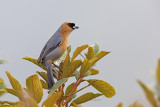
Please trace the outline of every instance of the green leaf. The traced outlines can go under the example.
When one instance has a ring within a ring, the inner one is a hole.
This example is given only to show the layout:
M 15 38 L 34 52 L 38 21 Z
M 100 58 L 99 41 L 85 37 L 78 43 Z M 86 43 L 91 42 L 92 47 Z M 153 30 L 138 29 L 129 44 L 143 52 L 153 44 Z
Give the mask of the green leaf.
M 67 73 L 70 69 L 70 65 L 71 65 L 69 53 L 67 53 L 66 59 L 64 61 L 62 65 L 61 69 L 63 73 L 63 76 L 61 77 L 66 77 Z
M 70 92 L 75 83 L 70 84 L 68 87 L 67 87 L 65 92 L 65 96 L 67 96 L 71 94 Z M 73 94 L 70 99 L 69 102 L 76 97 L 76 94 Z M 78 91 L 77 90 L 77 87 L 76 90 L 74 92 Z
M 0 96 L 4 95 L 6 92 L 6 90 L 2 89 L 0 89 Z
M 26 79 L 26 86 L 30 96 L 37 101 L 38 104 L 41 100 L 43 95 L 43 90 L 42 85 L 38 76 L 39 75 L 34 74 L 36 75 L 33 75 L 31 76 Z
M 89 71 L 92 66 L 92 63 L 87 59 L 86 58 L 83 62 L 83 63 L 80 70 L 80 75 L 82 75 L 88 71 L 88 69 Z
M 158 84 L 160 85 L 160 60 L 159 58 L 158 62 L 156 74 Z
M 95 57 L 90 60 L 90 61 L 92 64 L 93 65 L 94 64 L 106 55 L 110 53 L 111 52 L 102 51 L 98 53 Z
M 70 94 L 69 92 L 70 92 L 75 83 L 70 84 L 66 89 L 65 94 L 65 96 L 66 96 Z M 75 93 L 77 90 L 76 88 Z
M 22 88 L 19 82 L 8 72 L 6 72 L 7 75 L 11 84 L 13 88 L 14 89 L 20 92 L 21 94 L 22 92 Z
M 73 102 L 70 104 L 74 107 L 78 107 L 78 105 L 74 102 Z
M 25 106 L 26 107 L 38 107 L 38 105 L 36 101 L 31 97 L 25 97 L 25 102 L 24 100 Z
M 99 47 L 98 43 L 96 43 L 91 46 L 93 48 L 95 55 L 97 55 L 99 51 Z
M 48 89 L 48 85 L 45 81 L 41 80 L 40 81 L 41 83 L 43 88 L 46 89 Z
M 25 107 L 24 103 L 20 101 L 19 102 L 15 102 L 5 101 L 0 101 L 0 107 Z
M 62 85 L 68 80 L 68 78 L 64 78 L 60 80 L 55 83 L 52 87 L 50 91 L 48 96 L 50 96 Z
M 58 93 L 54 93 L 50 96 L 43 102 L 42 107 L 44 106 L 47 107 L 56 107 L 56 105 L 55 105 L 57 101 L 60 97 L 61 96 L 61 92 L 56 92 Z
M 84 103 L 89 101 L 102 95 L 103 94 L 98 94 L 100 93 L 96 94 L 92 93 L 93 92 L 89 92 L 87 93 L 86 93 L 82 95 L 73 101 L 74 103 L 79 104 Z
M 37 63 L 39 62 L 36 61 L 38 60 L 30 57 L 23 57 L 25 58 L 21 58 L 27 60 L 35 64 L 45 70 L 46 70 L 46 68 L 42 63 L 42 62 Z
M 7 91 L 6 92 L 11 94 L 19 98 L 20 101 L 24 101 L 25 97 L 24 99 L 23 93 L 18 91 L 18 90 L 7 88 L 3 89 Z
M 80 58 L 79 60 L 75 60 L 71 62 L 71 70 L 69 74 L 70 74 L 70 77 L 76 70 L 77 69 L 82 65 L 82 60 Z
M 83 45 L 79 47 L 77 47 L 73 54 L 72 59 L 72 61 L 84 50 L 88 47 L 90 46 L 87 44 L 85 45 Z
M 115 89 L 108 83 L 102 80 L 94 79 L 87 80 L 88 84 L 89 83 L 96 89 L 108 98 L 110 98 L 115 95 Z
M 79 78 L 80 74 L 80 72 L 79 71 L 75 71 L 75 74 L 74 72 L 76 80 Z
M 82 63 L 81 58 L 80 60 L 76 60 L 72 61 L 70 65 L 69 64 L 68 69 L 65 73 L 64 71 L 63 77 L 69 77 L 73 75 L 73 74 L 76 70 L 77 69 L 82 65 Z
M 82 77 L 86 77 L 91 75 L 91 73 L 92 72 L 88 71 L 82 75 Z
M 99 71 L 95 69 L 90 69 L 91 75 L 94 75 L 99 74 Z
M 80 67 L 82 63 L 81 59 L 79 60 L 75 60 L 71 62 L 70 61 L 70 57 L 68 53 L 67 52 L 67 56 L 62 66 L 63 76 L 62 77 L 64 78 L 72 76 L 73 74 L 76 70 L 76 69 Z
M 88 51 L 86 56 L 88 60 L 89 58 L 89 60 L 93 58 L 94 57 L 95 57 L 94 49 L 91 47 L 90 48 L 89 46 Z
M 48 82 L 47 77 L 47 73 L 45 72 L 38 72 L 37 70 L 36 74 L 37 73 L 47 82 Z
M 152 91 L 144 84 L 143 84 L 139 79 L 138 82 L 141 87 L 145 93 L 148 100 L 153 106 L 154 107 L 158 107 L 156 100 Z
M 71 46 L 70 44 L 67 48 L 67 52 L 70 53 L 71 51 Z

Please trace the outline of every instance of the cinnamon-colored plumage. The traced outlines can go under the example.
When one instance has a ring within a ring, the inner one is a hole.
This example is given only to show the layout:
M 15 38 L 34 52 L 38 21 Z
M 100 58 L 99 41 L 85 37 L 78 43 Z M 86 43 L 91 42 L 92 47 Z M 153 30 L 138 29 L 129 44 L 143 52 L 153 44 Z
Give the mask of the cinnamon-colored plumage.
M 42 51 L 38 59 L 38 62 L 42 61 L 42 63 L 46 66 L 47 70 L 48 85 L 48 89 L 52 89 L 51 88 L 55 82 L 54 83 L 52 68 L 52 63 L 58 59 L 63 55 L 67 48 L 68 44 L 69 36 L 71 32 L 75 29 L 79 29 L 78 28 L 74 23 L 68 22 L 64 22 L 66 23 L 63 23 L 60 27 L 55 33 L 48 41 L 42 50 Z

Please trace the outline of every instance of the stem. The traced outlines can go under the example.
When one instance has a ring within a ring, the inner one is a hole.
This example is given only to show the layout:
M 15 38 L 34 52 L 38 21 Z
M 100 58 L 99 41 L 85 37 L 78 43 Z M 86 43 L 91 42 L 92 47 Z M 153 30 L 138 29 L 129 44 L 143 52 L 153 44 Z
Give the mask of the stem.
M 73 95 L 86 88 L 93 84 L 93 83 L 97 81 L 93 81 L 93 82 L 89 84 L 86 86 L 85 86 L 73 93 L 66 97 L 72 96 Z
M 84 77 L 79 77 L 79 78 L 76 82 L 72 89 L 70 91 L 72 95 L 73 92 L 74 94 L 74 92 L 78 86 L 81 82 L 83 78 Z M 65 103 L 64 102 L 63 106 L 66 105 L 66 107 L 68 107 L 68 103 L 71 97 L 71 95 L 68 97 L 67 98 L 67 99 Z M 68 95 L 68 94 L 67 93 L 67 95 Z
M 58 79 L 56 80 L 60 80 L 62 76 L 61 71 L 60 73 L 60 68 L 58 71 Z M 58 101 L 58 107 L 61 107 L 62 103 L 62 99 L 61 97 Z M 62 87 L 61 85 L 58 89 L 58 92 L 62 92 Z
M 85 59 L 86 59 L 85 56 L 80 53 L 81 56 Z

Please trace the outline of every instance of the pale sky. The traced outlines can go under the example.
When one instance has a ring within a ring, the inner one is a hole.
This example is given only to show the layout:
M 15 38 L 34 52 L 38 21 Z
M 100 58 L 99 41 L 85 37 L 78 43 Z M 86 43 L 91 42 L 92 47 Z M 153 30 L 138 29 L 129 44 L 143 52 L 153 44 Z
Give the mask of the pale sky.
M 126 106 L 137 100 L 141 100 L 141 103 L 146 103 L 145 95 L 136 81 L 138 78 L 147 84 L 154 81 L 149 72 L 156 71 L 157 61 L 160 56 L 160 1 L 158 0 L 50 0 L 46 1 L 42 0 L 1 0 L 0 3 L 0 59 L 7 59 L 11 64 L 0 65 L 0 75 L 5 81 L 8 87 L 11 87 L 4 71 L 8 71 L 25 87 L 25 79 L 37 71 L 43 71 L 42 69 L 27 61 L 21 59 L 22 57 L 27 56 L 38 58 L 43 47 L 47 41 L 54 33 L 62 23 L 68 21 L 75 22 L 80 28 L 71 33 L 69 44 L 72 45 L 72 52 L 78 46 L 85 44 L 91 44 L 98 42 L 101 50 L 112 51 L 112 52 L 100 61 L 95 68 L 100 70 L 100 74 L 91 78 L 95 78 L 104 80 L 111 84 L 116 89 L 116 95 L 112 98 L 109 99 L 104 97 L 100 97 L 90 102 L 84 104 L 84 107 L 95 107 L 99 106 L 104 107 L 115 107 L 119 102 L 123 102 L 125 106 Z M 2 99 L 15 100 L 11 95 L 7 95 Z M 88 89 L 84 92 L 99 92 L 92 88 Z M 147 102 L 147 107 L 149 107 Z

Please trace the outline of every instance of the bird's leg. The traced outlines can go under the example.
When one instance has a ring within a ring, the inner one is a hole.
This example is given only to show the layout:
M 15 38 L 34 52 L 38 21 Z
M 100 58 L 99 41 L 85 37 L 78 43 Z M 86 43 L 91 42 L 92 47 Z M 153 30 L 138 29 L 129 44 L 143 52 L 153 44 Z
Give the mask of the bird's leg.
M 58 67 L 58 72 L 61 76 L 62 74 L 62 72 L 60 68 L 62 66 L 57 66 L 56 64 L 52 63 L 57 69 Z
M 55 84 L 52 70 L 52 62 L 50 61 L 46 61 L 45 64 L 47 69 L 47 73 L 48 85 L 48 89 L 51 89 L 54 84 Z
M 60 67 L 57 65 L 53 63 L 52 63 L 54 66 L 60 70 Z

